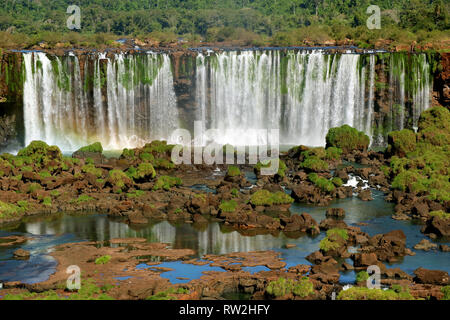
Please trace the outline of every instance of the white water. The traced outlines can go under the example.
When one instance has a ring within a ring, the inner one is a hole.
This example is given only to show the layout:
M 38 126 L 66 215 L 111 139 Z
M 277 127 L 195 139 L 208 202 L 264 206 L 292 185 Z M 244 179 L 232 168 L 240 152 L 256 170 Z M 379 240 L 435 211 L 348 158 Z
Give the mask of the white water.
M 166 54 L 158 55 L 150 52 L 142 57 L 117 54 L 112 58 L 107 58 L 105 54 L 98 54 L 95 58 L 93 76 L 93 90 L 91 98 L 83 87 L 86 79 L 81 78 L 79 59 L 73 55 L 64 58 L 52 57 L 53 61 L 45 53 L 23 53 L 26 76 L 24 87 L 25 144 L 35 140 L 42 140 L 59 146 L 63 150 L 74 150 L 93 141 L 101 141 L 106 149 L 116 149 L 137 147 L 149 141 L 159 139 L 167 139 L 172 131 L 178 127 L 178 111 L 176 107 L 176 98 L 174 90 L 170 59 Z M 106 64 L 106 75 L 102 77 L 101 63 Z M 147 79 L 145 83 L 136 80 L 141 78 Z M 102 95 L 102 88 L 107 91 Z
M 78 56 L 50 57 L 43 53 L 23 53 L 26 78 L 24 85 L 24 109 L 25 143 L 35 140 L 43 140 L 69 151 L 95 141 L 101 141 L 105 149 L 113 150 L 136 147 L 154 139 L 168 139 L 172 131 L 181 125 L 192 128 L 191 120 L 202 120 L 205 129 L 212 128 L 221 130 L 215 141 L 223 144 L 244 145 L 264 144 L 267 139 L 256 134 L 257 130 L 280 129 L 280 145 L 324 145 L 327 131 L 332 127 L 348 124 L 368 134 L 376 144 L 383 142 L 384 135 L 374 136 L 374 126 L 379 106 L 375 103 L 377 85 L 376 55 L 344 54 L 328 54 L 323 51 L 252 51 L 199 54 L 196 59 L 196 71 L 194 79 L 194 109 L 183 108 L 185 113 L 180 113 L 177 104 L 169 55 L 152 53 L 131 55 L 122 54 L 108 55 L 101 53 L 86 58 L 81 68 Z M 431 93 L 430 68 L 424 55 L 416 55 L 412 70 L 406 70 L 405 59 L 391 56 L 385 69 L 389 80 L 388 106 L 391 111 L 391 121 L 384 125 L 391 130 L 400 129 L 406 126 L 410 116 L 414 127 L 421 112 L 430 106 Z M 406 88 L 407 74 L 416 80 L 413 90 Z M 412 105 L 409 111 L 405 102 L 409 99 Z M 90 77 L 92 84 L 86 86 Z

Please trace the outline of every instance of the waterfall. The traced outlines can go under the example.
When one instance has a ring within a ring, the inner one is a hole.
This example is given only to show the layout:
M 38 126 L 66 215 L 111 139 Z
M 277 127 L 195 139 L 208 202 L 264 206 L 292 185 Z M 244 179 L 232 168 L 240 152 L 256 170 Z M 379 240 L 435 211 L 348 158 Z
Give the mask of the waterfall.
M 389 54 L 389 86 L 378 89 L 376 64 L 377 53 L 358 54 L 351 52 L 333 54 L 320 50 L 288 50 L 284 53 L 278 50 L 257 50 L 255 51 L 229 51 L 198 57 L 196 77 L 197 90 L 196 95 L 198 112 L 197 120 L 203 120 L 206 113 L 208 127 L 220 130 L 221 134 L 218 140 L 221 144 L 248 145 L 262 143 L 251 134 L 255 129 L 280 129 L 280 144 L 320 146 L 325 144 L 325 136 L 330 128 L 347 124 L 378 140 L 374 129 L 376 110 L 375 100 L 377 91 L 387 90 L 389 99 L 389 131 L 403 129 L 407 123 L 406 102 L 412 100 L 413 122 L 417 124 L 418 114 L 429 107 L 431 90 L 430 71 L 425 55 L 414 55 L 412 63 L 406 55 Z M 205 85 L 205 69 L 209 70 L 209 83 Z M 381 143 L 384 142 L 385 132 L 381 137 Z M 412 65 L 411 71 L 407 68 Z
M 74 55 L 55 57 L 39 52 L 23 54 L 25 71 L 24 98 L 25 143 L 27 144 L 33 140 L 42 140 L 59 146 L 63 150 L 71 151 L 94 141 L 101 141 L 105 148 L 113 150 L 140 146 L 149 141 L 159 139 L 168 139 L 172 131 L 178 127 L 178 117 L 177 102 L 174 90 L 170 58 L 167 54 L 148 53 L 136 55 L 116 54 L 111 57 L 101 53 L 85 58 L 93 60 L 84 64 L 84 79 L 82 79 L 79 58 Z M 93 64 L 93 71 L 89 73 L 89 63 Z M 88 86 L 91 80 L 93 86 Z
M 59 146 L 62 150 L 71 151 L 98 140 L 109 150 L 138 147 L 152 140 L 169 138 L 173 130 L 182 127 L 192 129 L 194 120 L 202 121 L 204 129 L 218 129 L 220 134 L 214 138 L 217 143 L 239 145 L 256 145 L 266 143 L 266 137 L 261 136 L 261 130 L 280 129 L 280 144 L 320 146 L 325 144 L 325 136 L 330 128 L 347 124 L 363 131 L 372 138 L 372 145 L 383 145 L 388 131 L 416 127 L 420 113 L 430 107 L 432 82 L 430 67 L 426 54 L 409 55 L 402 53 L 352 52 L 334 53 L 324 50 L 262 50 L 252 50 L 199 53 L 192 61 L 195 65 L 195 72 L 180 83 L 174 81 L 171 58 L 165 53 L 94 53 L 78 56 L 71 54 L 59 57 L 40 52 L 23 52 L 24 77 L 23 92 L 25 143 L 35 140 L 42 140 Z M 176 93 L 184 95 L 180 100 Z M 185 71 L 176 70 L 178 74 Z

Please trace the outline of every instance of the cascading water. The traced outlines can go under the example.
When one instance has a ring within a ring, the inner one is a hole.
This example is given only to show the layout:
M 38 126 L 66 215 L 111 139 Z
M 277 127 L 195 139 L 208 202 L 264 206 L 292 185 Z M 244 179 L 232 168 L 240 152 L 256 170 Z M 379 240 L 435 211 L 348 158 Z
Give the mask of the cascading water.
M 417 126 L 419 114 L 430 106 L 432 81 L 426 55 L 382 54 L 331 53 L 320 50 L 256 50 L 252 51 L 235 51 L 199 53 L 195 58 L 196 67 L 192 85 L 186 92 L 192 91 L 193 103 L 186 106 L 177 100 L 170 56 L 164 53 L 114 54 L 98 53 L 80 57 L 71 54 L 63 57 L 51 56 L 41 52 L 23 53 L 25 76 L 23 100 L 24 106 L 25 143 L 35 140 L 43 140 L 50 144 L 55 144 L 68 151 L 98 140 L 107 150 L 136 147 L 154 139 L 168 139 L 172 131 L 180 126 L 192 128 L 191 120 L 201 120 L 205 129 L 212 128 L 221 130 L 216 142 L 237 145 L 254 145 L 266 142 L 253 129 L 280 129 L 280 144 L 324 145 L 327 131 L 332 127 L 348 124 L 368 134 L 376 145 L 384 143 L 387 131 Z
M 178 127 L 178 115 L 176 98 L 174 90 L 170 59 L 168 55 L 151 53 L 136 55 L 117 54 L 110 58 L 103 54 L 94 55 L 93 71 L 90 75 L 86 64 L 84 69 L 85 73 L 82 80 L 79 59 L 74 55 L 63 57 L 50 57 L 43 53 L 23 53 L 25 70 L 24 97 L 25 144 L 34 140 L 42 140 L 59 146 L 64 150 L 74 150 L 93 141 L 101 141 L 106 148 L 111 150 L 141 146 L 146 142 L 158 139 L 167 139 L 172 131 Z M 89 80 L 92 80 L 92 90 L 89 89 Z

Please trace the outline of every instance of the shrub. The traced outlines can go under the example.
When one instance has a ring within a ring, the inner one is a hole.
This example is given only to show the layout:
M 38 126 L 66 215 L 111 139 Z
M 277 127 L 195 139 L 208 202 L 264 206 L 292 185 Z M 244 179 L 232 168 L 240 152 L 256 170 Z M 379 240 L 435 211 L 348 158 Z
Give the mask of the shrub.
M 143 180 L 152 179 L 156 176 L 156 172 L 152 164 L 148 163 L 140 163 L 137 168 L 133 173 L 131 177 L 135 180 Z
M 95 142 L 95 143 L 85 146 L 76 151 L 77 152 L 84 152 L 97 153 L 101 153 L 103 152 L 103 148 L 101 143 L 99 142 Z
M 62 160 L 62 154 L 60 150 L 57 146 L 48 146 L 45 142 L 41 141 L 32 141 L 28 146 L 22 149 L 18 153 L 18 157 L 29 157 L 35 165 L 39 165 L 46 162 L 50 160 Z
M 347 125 L 340 126 L 342 127 L 331 128 L 328 132 L 326 136 L 326 147 L 336 147 L 342 149 L 346 153 L 356 150 L 364 151 L 368 148 L 370 141 L 369 137 L 363 133 Z
M 165 176 L 159 176 L 153 188 L 153 190 L 158 190 L 163 189 L 167 191 L 171 188 L 175 186 L 178 186 L 182 184 L 182 180 L 181 179 L 177 177 Z
M 294 285 L 292 291 L 294 295 L 304 298 L 314 293 L 314 287 L 312 282 L 306 277 L 304 277 L 304 278 L 294 283 Z
M 343 185 L 343 183 L 342 179 L 338 177 L 333 177 L 335 178 L 332 178 L 331 182 L 337 187 L 339 187 Z
M 418 139 L 436 146 L 442 146 L 447 145 L 450 140 L 450 112 L 446 107 L 437 106 L 439 107 L 434 107 L 427 110 L 422 113 L 419 119 L 418 126 Z
M 15 216 L 20 213 L 24 211 L 24 209 L 21 205 L 21 207 L 16 206 L 12 204 L 7 203 L 0 201 L 0 218 L 9 218 Z
M 222 201 L 220 205 L 219 204 L 219 209 L 223 212 L 233 212 L 235 211 L 237 206 L 237 202 L 234 200 L 230 200 L 228 201 Z
M 303 277 L 300 281 L 295 281 L 290 279 L 280 278 L 275 281 L 271 281 L 266 288 L 266 292 L 270 295 L 276 297 L 281 297 L 285 295 L 293 293 L 294 295 L 299 297 L 304 298 L 314 293 L 314 287 L 312 282 L 307 277 Z

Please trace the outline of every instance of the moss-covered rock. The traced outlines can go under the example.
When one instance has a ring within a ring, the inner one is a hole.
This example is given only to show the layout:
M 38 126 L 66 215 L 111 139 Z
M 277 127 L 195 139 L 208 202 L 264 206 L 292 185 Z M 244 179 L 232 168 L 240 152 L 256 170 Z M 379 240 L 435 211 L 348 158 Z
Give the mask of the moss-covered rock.
M 310 172 L 320 172 L 327 171 L 329 167 L 328 163 L 325 161 L 320 159 L 320 158 L 312 156 L 307 158 L 301 163 L 301 167 L 307 171 Z
M 269 206 L 276 205 L 291 204 L 295 200 L 285 193 L 281 191 L 274 193 L 269 192 L 271 191 L 266 190 L 262 189 L 264 190 L 259 190 L 252 194 L 251 198 L 250 199 L 250 203 L 255 206 Z
M 419 119 L 418 128 L 418 137 L 419 141 L 423 141 L 431 144 L 437 146 L 441 146 L 448 145 L 450 138 L 450 112 L 446 107 L 437 106 L 439 107 L 434 107 L 427 110 L 422 113 Z
M 24 159 L 23 157 L 27 157 L 27 158 L 31 159 L 32 163 L 36 165 L 48 165 L 51 160 L 62 161 L 62 154 L 60 150 L 57 146 L 48 146 L 45 142 L 41 141 L 32 141 L 28 146 L 18 152 L 18 157 Z
M 326 138 L 326 147 L 336 147 L 342 149 L 344 153 L 348 153 L 354 150 L 364 151 L 368 148 L 370 141 L 369 137 L 367 135 L 348 125 L 344 125 L 340 127 L 332 128 L 327 132 Z
M 76 153 L 101 153 L 103 152 L 103 148 L 101 143 L 100 142 L 96 142 L 89 145 L 83 147 L 77 150 Z
M 165 176 L 159 176 L 153 188 L 153 190 L 158 190 L 162 189 L 167 191 L 171 189 L 173 187 L 182 185 L 182 181 L 181 179 L 177 177 Z
M 0 219 L 4 219 L 13 218 L 24 212 L 25 210 L 23 207 L 14 205 L 9 203 L 7 203 L 0 201 Z
M 335 189 L 335 184 L 331 181 L 325 178 L 321 177 L 316 173 L 312 173 L 308 174 L 308 180 L 312 182 L 313 183 L 324 192 L 328 193 L 332 193 Z M 336 183 L 339 183 L 339 181 L 335 180 Z
M 114 169 L 116 170 L 110 170 L 109 175 L 107 181 L 112 185 L 116 192 L 120 191 L 119 190 L 123 191 L 124 189 L 128 189 L 133 183 L 131 179 L 121 170 Z
M 412 131 L 408 129 L 404 129 L 400 131 L 394 131 L 388 134 L 388 146 L 387 150 L 388 155 L 396 155 L 400 157 L 405 157 L 408 153 L 413 152 L 416 148 L 416 134 Z
M 219 210 L 220 208 L 221 212 L 233 212 L 235 211 L 237 206 L 237 202 L 234 200 L 231 200 L 227 201 L 222 201 L 220 205 L 219 206 Z
M 266 293 L 273 297 L 282 297 L 286 295 L 292 294 L 301 298 L 306 298 L 314 293 L 314 286 L 312 282 L 307 277 L 303 277 L 303 278 L 297 281 L 290 279 L 280 278 L 275 281 L 271 281 L 266 288 Z

